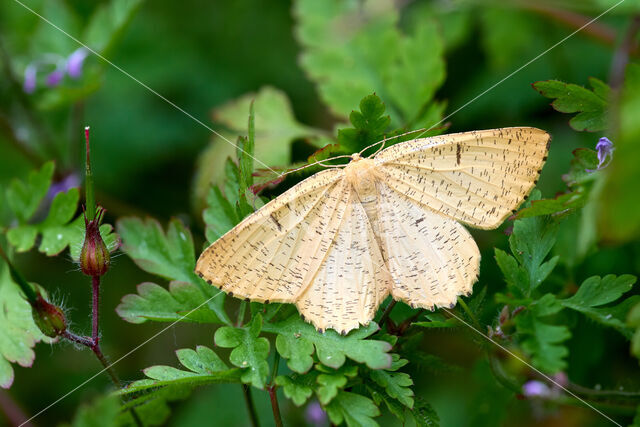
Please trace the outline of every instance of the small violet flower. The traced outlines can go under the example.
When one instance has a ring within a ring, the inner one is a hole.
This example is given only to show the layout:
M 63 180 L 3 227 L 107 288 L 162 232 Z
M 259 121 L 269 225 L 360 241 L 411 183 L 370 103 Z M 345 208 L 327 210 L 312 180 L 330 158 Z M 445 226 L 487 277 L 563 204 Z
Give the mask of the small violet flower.
M 321 405 L 317 401 L 313 401 L 307 405 L 305 412 L 305 418 L 308 423 L 313 426 L 323 426 L 328 424 L 328 418 L 326 413 L 323 409 Z
M 86 48 L 82 47 L 73 52 L 67 59 L 66 68 L 67 73 L 71 78 L 75 79 L 79 78 L 82 74 L 82 69 L 84 61 L 87 56 L 89 52 Z
M 86 48 L 82 47 L 74 51 L 66 58 L 60 56 L 56 54 L 45 54 L 40 58 L 30 63 L 25 70 L 23 88 L 24 92 L 31 93 L 35 91 L 37 84 L 37 74 L 44 68 L 50 68 L 53 64 L 56 68 L 45 76 L 45 84 L 49 87 L 54 87 L 60 84 L 64 78 L 65 74 L 74 79 L 79 79 L 82 75 L 82 71 L 84 62 L 89 52 Z
M 592 170 L 587 168 L 587 172 L 593 172 L 604 169 L 608 166 L 611 161 L 613 157 L 614 145 L 607 137 L 601 137 L 595 147 L 597 154 L 598 160 L 599 162 L 597 168 Z
M 523 392 L 524 396 L 529 397 L 548 397 L 551 393 L 550 388 L 545 384 L 536 380 L 532 380 L 527 382 L 523 386 Z

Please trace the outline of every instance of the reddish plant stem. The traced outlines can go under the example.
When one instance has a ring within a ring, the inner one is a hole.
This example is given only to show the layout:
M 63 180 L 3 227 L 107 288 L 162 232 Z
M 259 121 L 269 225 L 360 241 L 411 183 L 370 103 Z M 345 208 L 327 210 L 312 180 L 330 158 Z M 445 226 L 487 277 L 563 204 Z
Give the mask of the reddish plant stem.
M 28 418 L 17 403 L 12 398 L 6 391 L 0 389 L 0 412 L 4 413 L 5 416 L 10 425 L 19 426 L 33 427 L 32 423 L 26 420 Z
M 275 423 L 276 427 L 283 427 L 283 424 L 280 412 L 277 396 L 277 385 L 271 385 L 267 387 L 270 398 Z
M 96 347 L 99 347 L 99 303 L 100 281 L 100 276 L 93 276 L 92 279 L 92 339 Z

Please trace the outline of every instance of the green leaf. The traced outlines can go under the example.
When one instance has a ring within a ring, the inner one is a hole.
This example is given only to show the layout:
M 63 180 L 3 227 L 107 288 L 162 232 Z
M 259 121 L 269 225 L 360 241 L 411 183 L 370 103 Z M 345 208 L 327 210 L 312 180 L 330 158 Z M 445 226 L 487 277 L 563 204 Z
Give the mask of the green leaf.
M 395 371 L 400 367 L 409 362 L 404 359 L 400 359 L 399 355 L 393 354 L 394 363 L 389 370 L 371 370 L 369 374 L 372 380 L 376 382 L 380 386 L 384 388 L 389 396 L 396 399 L 409 408 L 413 407 L 414 401 L 413 397 L 414 393 L 410 387 L 414 383 L 408 374 L 400 372 L 389 372 L 391 371 Z
M 515 321 L 518 332 L 521 336 L 521 344 L 523 349 L 528 353 L 532 355 L 532 362 L 535 367 L 549 373 L 556 373 L 566 368 L 566 362 L 564 359 L 568 353 L 567 348 L 562 343 L 570 338 L 571 335 L 569 329 L 565 326 L 557 326 L 546 323 L 531 310 L 528 310 L 516 316 Z M 537 308 L 541 313 L 546 311 L 542 308 Z
M 415 422 L 417 427 L 439 427 L 440 423 L 440 420 L 435 410 L 430 404 L 420 397 L 416 398 L 416 404 L 412 412 Z
M 250 384 L 257 388 L 263 389 L 269 372 L 269 367 L 266 359 L 269 354 L 269 341 L 263 337 L 258 337 L 262 328 L 262 318 L 260 314 L 256 314 L 249 326 L 244 328 L 222 327 L 217 330 L 215 334 L 215 341 L 216 345 L 227 348 L 233 348 L 230 356 L 230 360 L 232 364 L 243 369 L 242 382 Z
M 222 383 L 240 383 L 241 369 L 229 369 L 213 350 L 204 346 L 198 346 L 195 351 L 190 349 L 180 349 L 176 353 L 180 362 L 186 370 L 162 365 L 149 367 L 143 371 L 148 378 L 136 381 L 115 394 L 131 397 L 123 407 L 121 417 L 127 425 L 133 424 L 130 413 L 124 411 L 130 408 L 134 408 L 139 416 L 145 421 L 145 425 L 157 425 L 164 424 L 170 412 L 166 402 L 188 398 L 190 392 L 199 386 Z
M 91 18 L 86 28 L 84 38 L 85 43 L 93 49 L 104 54 L 115 43 L 133 17 L 138 8 L 142 4 L 142 0 L 112 0 L 107 4 L 103 4 L 99 7 Z
M 381 99 L 374 94 L 364 97 L 360 102 L 360 111 L 352 111 L 350 115 L 350 120 L 353 126 L 352 128 L 339 129 L 338 134 L 338 141 L 342 148 L 348 152 L 358 152 L 370 145 L 383 139 L 384 132 L 388 127 L 390 123 L 390 116 L 384 115 L 385 107 Z
M 608 98 L 610 90 L 607 85 L 594 77 L 589 80 L 593 90 L 589 90 L 583 87 L 573 84 L 569 84 L 556 80 L 542 81 L 534 83 L 533 87 L 544 96 L 548 98 L 555 99 L 552 104 L 553 108 L 562 113 L 579 113 L 569 121 L 572 128 L 578 131 L 589 131 L 593 132 L 605 130 L 608 125 L 607 108 L 608 110 Z
M 509 290 L 516 295 L 520 297 L 524 296 L 529 292 L 529 287 L 527 273 L 524 268 L 520 266 L 515 258 L 498 248 L 494 248 L 496 263 L 503 274 Z
M 208 241 L 214 242 L 241 221 L 236 211 L 229 201 L 224 196 L 218 187 L 214 185 L 210 188 L 207 200 L 208 208 L 204 210 L 203 217 L 206 227 L 205 233 Z
M 12 281 L 9 270 L 4 262 L 0 260 L 0 308 L 0 342 L 0 387 L 7 389 L 12 385 L 14 378 L 14 373 L 11 363 L 17 363 L 21 366 L 28 367 L 32 365 L 35 355 L 33 348 L 38 341 L 44 340 L 49 341 L 40 331 L 33 320 L 31 307 L 22 295 L 17 284 Z
M 631 339 L 631 352 L 634 356 L 640 360 L 640 302 L 638 302 L 629 311 L 627 317 L 627 325 L 635 330 Z
M 370 395 L 376 405 L 380 408 L 383 401 L 391 413 L 404 423 L 405 421 L 405 412 L 406 408 L 396 400 L 388 396 L 383 388 L 374 383 L 369 382 L 366 384 L 366 388 Z
M 121 405 L 120 399 L 113 395 L 99 397 L 89 404 L 84 404 L 79 407 L 73 419 L 72 427 L 118 427 L 117 419 Z
M 301 320 L 297 314 L 284 321 L 274 324 L 265 324 L 264 331 L 278 334 L 276 341 L 276 349 L 284 358 L 288 359 L 288 367 L 295 372 L 306 373 L 313 365 L 312 355 L 315 348 L 318 359 L 322 364 L 336 369 L 341 367 L 347 357 L 360 363 L 365 363 L 370 369 L 381 369 L 391 365 L 391 357 L 388 353 L 392 346 L 386 342 L 366 339 L 380 328 L 373 321 L 367 325 L 351 332 L 344 337 L 333 330 L 328 330 L 320 334 L 313 326 Z
M 319 2 L 312 0 L 294 2 L 294 14 L 297 18 L 296 34 L 303 49 L 301 65 L 318 87 L 320 95 L 332 112 L 341 117 L 347 117 L 353 107 L 364 97 L 374 91 L 386 102 L 394 126 L 422 120 L 422 113 L 431 101 L 435 90 L 443 83 L 445 72 L 443 54 L 444 47 L 436 22 L 426 18 L 407 35 L 399 30 L 399 13 L 392 1 L 351 1 L 331 0 Z M 434 124 L 422 121 L 419 126 Z
M 138 324 L 148 321 L 171 322 L 178 321 L 199 323 L 230 324 L 222 305 L 217 302 L 224 297 L 217 289 L 211 286 L 202 288 L 189 282 L 172 281 L 167 289 L 154 283 L 147 282 L 137 285 L 138 294 L 125 295 L 116 309 L 117 313 L 127 322 Z M 214 298 L 207 302 L 209 298 Z
M 46 195 L 51 183 L 54 170 L 54 162 L 46 162 L 40 170 L 30 172 L 27 178 L 27 183 L 16 179 L 12 180 L 6 191 L 7 203 L 20 222 L 22 224 L 29 220 L 35 213 L 38 207 Z
M 157 221 L 150 219 L 143 221 L 137 218 L 125 218 L 118 221 L 117 227 L 123 241 L 123 249 L 139 267 L 148 272 L 176 282 L 171 284 L 168 292 L 153 284 L 144 284 L 139 287 L 140 295 L 126 295 L 117 310 L 127 321 L 138 323 L 148 320 L 170 321 L 177 320 L 186 313 L 197 308 L 195 312 L 190 314 L 186 320 L 202 322 L 210 322 L 231 324 L 224 309 L 224 294 L 205 282 L 194 273 L 195 263 L 195 255 L 191 233 L 179 220 L 171 220 L 165 234 Z
M 270 87 L 264 87 L 256 94 L 248 94 L 216 109 L 213 114 L 214 121 L 224 126 L 229 131 L 222 134 L 228 142 L 217 136 L 213 138 L 211 143 L 199 158 L 195 180 L 195 195 L 198 211 L 204 208 L 204 203 L 212 185 L 221 185 L 225 177 L 224 166 L 226 159 L 234 155 L 237 150 L 229 141 L 234 141 L 237 135 L 247 134 L 247 119 L 252 103 L 254 107 L 254 135 L 255 147 L 254 158 L 261 160 L 254 165 L 257 169 L 265 169 L 265 164 L 271 166 L 289 164 L 291 160 L 290 144 L 297 139 L 303 138 L 320 147 L 314 140 L 319 136 L 324 135 L 323 131 L 305 126 L 296 121 L 290 104 L 284 92 Z M 273 179 L 278 175 L 268 170 L 269 176 Z
M 637 280 L 635 276 L 631 275 L 625 275 L 617 276 L 610 274 L 601 278 L 598 276 L 591 276 L 582 283 L 575 295 L 564 300 L 562 304 L 573 306 L 593 307 L 603 305 L 612 302 L 616 300 L 625 293 L 632 289 L 633 285 Z
M 607 326 L 615 328 L 628 338 L 631 338 L 632 332 L 626 325 L 624 320 L 630 308 L 640 297 L 636 296 L 627 299 L 618 305 L 611 307 L 594 308 L 615 301 L 631 289 L 636 281 L 636 277 L 631 275 L 626 275 L 616 276 L 611 274 L 601 278 L 598 276 L 593 276 L 585 280 L 579 288 L 577 293 L 571 297 L 561 301 L 563 306 L 580 312 L 597 322 Z
M 292 400 L 296 406 L 300 406 L 304 404 L 312 394 L 313 392 L 312 388 L 304 377 L 309 376 L 307 375 L 303 376 L 296 374 L 289 376 L 281 376 L 276 377 L 275 383 L 283 388 L 283 391 L 286 397 Z
M 380 412 L 377 406 L 369 398 L 355 393 L 340 391 L 336 397 L 325 408 L 330 420 L 336 425 L 346 422 L 347 426 L 379 426 L 372 418 L 379 416 Z
M 337 395 L 339 390 L 343 389 L 347 383 L 348 378 L 353 378 L 357 376 L 358 370 L 358 366 L 346 366 L 344 365 L 340 368 L 335 370 L 321 365 L 317 365 L 317 369 L 320 373 L 317 377 L 317 382 L 319 385 L 316 390 L 316 393 L 321 404 L 326 405 Z

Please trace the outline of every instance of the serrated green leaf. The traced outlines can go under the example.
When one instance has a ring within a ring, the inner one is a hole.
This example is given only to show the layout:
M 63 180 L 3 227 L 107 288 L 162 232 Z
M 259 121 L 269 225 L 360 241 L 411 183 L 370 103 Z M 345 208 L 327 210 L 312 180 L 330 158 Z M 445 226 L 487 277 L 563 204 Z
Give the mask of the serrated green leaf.
M 321 372 L 317 377 L 317 382 L 319 385 L 316 390 L 316 392 L 318 399 L 322 405 L 327 405 L 347 383 L 348 379 L 356 376 L 358 372 L 358 366 L 347 366 L 343 365 L 341 368 L 334 370 L 330 368 L 323 367 L 322 365 L 317 365 L 317 369 Z
M 379 416 L 380 412 L 378 408 L 369 398 L 355 393 L 340 391 L 336 397 L 325 408 L 329 417 L 334 424 L 340 424 L 344 421 L 349 427 L 370 426 L 378 426 L 377 422 L 373 421 L 373 417 Z
M 598 276 L 593 276 L 585 280 L 576 293 L 571 297 L 561 301 L 563 306 L 580 312 L 599 323 L 616 329 L 626 337 L 631 339 L 632 331 L 626 324 L 624 320 L 629 310 L 640 297 L 636 296 L 630 297 L 616 306 L 608 307 L 598 307 L 615 301 L 632 288 L 636 280 L 635 276 L 629 275 L 624 275 L 618 276 L 612 275 L 608 275 L 602 278 Z
M 417 427 L 439 427 L 440 423 L 440 420 L 434 408 L 427 402 L 419 396 L 416 400 L 416 404 L 412 413 L 414 419 Z
M 281 355 L 288 360 L 288 365 L 294 372 L 303 373 L 307 372 L 313 365 L 312 355 L 315 348 L 318 359 L 322 364 L 336 369 L 341 367 L 347 357 L 361 363 L 365 363 L 372 369 L 380 369 L 390 366 L 391 357 L 387 352 L 392 348 L 387 342 L 365 339 L 378 330 L 378 325 L 371 321 L 368 325 L 351 332 L 344 337 L 333 330 L 328 330 L 320 334 L 313 326 L 301 320 L 297 314 L 284 321 L 274 324 L 265 324 L 264 331 L 278 334 L 276 341 L 276 348 Z
M 144 221 L 137 218 L 125 218 L 118 221 L 117 226 L 123 241 L 123 249 L 144 271 L 172 280 L 168 293 L 156 284 L 144 284 L 139 287 L 139 295 L 126 295 L 117 310 L 125 320 L 135 323 L 151 320 L 166 321 L 177 320 L 192 310 L 185 320 L 190 321 L 231 324 L 224 309 L 224 294 L 204 281 L 194 273 L 195 263 L 195 255 L 191 233 L 180 221 L 174 219 L 170 222 L 165 235 L 158 221 L 151 219 Z
M 304 404 L 312 394 L 313 392 L 312 388 L 307 383 L 307 381 L 300 381 L 301 376 L 296 374 L 289 376 L 281 376 L 276 377 L 275 383 L 283 388 L 283 391 L 286 397 L 292 400 L 296 406 L 300 406 Z
M 7 203 L 20 223 L 24 223 L 31 218 L 46 195 L 51 183 L 54 170 L 54 162 L 48 162 L 43 165 L 41 169 L 30 172 L 25 183 L 17 179 L 13 179 L 6 190 Z
M 269 367 L 267 361 L 270 345 L 267 339 L 259 336 L 262 326 L 262 318 L 260 314 L 257 314 L 248 326 L 243 328 L 226 327 L 222 327 L 217 330 L 215 334 L 215 341 L 216 345 L 227 348 L 233 348 L 230 357 L 231 364 L 244 369 L 241 378 L 244 383 L 248 383 L 257 388 L 263 389 L 269 373 Z
M 525 296 L 529 291 L 529 286 L 527 272 L 520 266 L 515 258 L 498 248 L 494 248 L 496 262 L 504 277 L 510 291 L 519 297 Z
M 379 408 L 383 401 L 391 413 L 404 423 L 405 419 L 405 412 L 406 408 L 396 400 L 388 396 L 383 388 L 374 383 L 370 382 L 366 384 L 366 388 L 374 402 Z
M 358 152 L 370 145 L 383 139 L 384 132 L 388 127 L 390 123 L 390 117 L 387 115 L 383 115 L 385 111 L 385 106 L 380 98 L 374 94 L 364 97 L 360 102 L 360 111 L 352 111 L 349 117 L 353 127 L 338 130 L 338 141 L 341 147 L 347 152 Z
M 14 378 L 14 372 L 11 364 L 16 363 L 24 367 L 30 367 L 35 357 L 33 348 L 38 341 L 47 340 L 33 321 L 31 306 L 23 297 L 17 284 L 12 281 L 9 270 L 4 262 L 0 260 L 0 308 L 0 323 L 3 327 L 0 327 L 0 387 L 7 389 L 12 385 Z
M 632 289 L 633 285 L 637 280 L 635 276 L 631 275 L 625 275 L 617 276 L 610 274 L 601 278 L 598 276 L 591 276 L 582 283 L 575 295 L 564 300 L 562 304 L 587 307 L 594 307 L 606 304 L 616 300 L 625 293 Z
M 555 99 L 552 104 L 553 108 L 562 113 L 580 113 L 573 117 L 569 122 L 573 129 L 580 131 L 601 131 L 606 129 L 608 125 L 608 119 L 607 115 L 608 101 L 606 97 L 609 93 L 608 87 L 602 82 L 594 78 L 589 80 L 594 90 L 589 90 L 583 87 L 573 84 L 569 84 L 556 80 L 542 81 L 534 83 L 533 87 L 544 96 L 548 98 Z
M 414 383 L 408 374 L 401 372 L 391 372 L 387 370 L 371 370 L 369 374 L 372 380 L 385 389 L 387 394 L 392 398 L 396 399 L 409 408 L 413 408 L 414 402 L 413 398 L 414 394 L 413 390 L 409 387 Z M 399 368 L 402 364 L 407 362 L 405 359 L 401 359 L 394 355 L 397 360 L 396 365 L 391 367 L 391 371 L 394 371 Z
M 147 282 L 137 285 L 138 294 L 129 294 L 124 296 L 115 311 L 126 321 L 137 324 L 149 321 L 169 322 L 178 321 L 200 323 L 229 324 L 230 322 L 222 305 L 217 302 L 223 297 L 215 287 L 201 288 L 189 282 L 172 281 L 167 289 L 154 283 Z M 211 298 L 210 302 L 205 302 Z
M 564 359 L 568 353 L 567 348 L 562 343 L 570 338 L 571 335 L 569 329 L 565 326 L 552 325 L 544 322 L 532 312 L 528 310 L 516 316 L 515 321 L 518 332 L 521 336 L 521 344 L 523 349 L 528 353 L 532 355 L 532 362 L 535 367 L 549 373 L 556 373 L 566 368 L 566 362 Z
M 170 413 L 167 402 L 187 398 L 195 388 L 205 385 L 223 383 L 240 383 L 242 371 L 238 369 L 229 369 L 212 350 L 204 346 L 198 346 L 195 351 L 190 349 L 181 349 L 176 352 L 180 361 L 187 370 L 179 369 L 168 366 L 152 366 L 143 371 L 148 378 L 136 381 L 115 393 L 119 395 L 132 397 L 122 408 L 119 424 L 132 425 L 133 421 L 127 409 L 135 408 L 136 412 L 144 421 L 146 425 L 158 425 L 163 424 Z
M 236 225 L 240 220 L 236 211 L 229 201 L 225 197 L 217 186 L 211 186 L 207 199 L 208 208 L 203 211 L 203 218 L 206 225 L 205 233 L 208 241 L 213 242 L 219 238 Z

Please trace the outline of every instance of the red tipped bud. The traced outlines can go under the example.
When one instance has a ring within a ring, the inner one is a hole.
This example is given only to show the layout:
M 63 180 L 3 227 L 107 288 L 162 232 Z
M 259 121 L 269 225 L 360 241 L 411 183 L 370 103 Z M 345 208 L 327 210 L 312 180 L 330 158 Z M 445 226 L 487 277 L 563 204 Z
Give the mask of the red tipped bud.
M 85 225 L 86 229 L 84 242 L 80 256 L 80 266 L 83 273 L 89 276 L 101 276 L 106 273 L 110 265 L 110 254 L 100 234 L 99 227 L 105 211 L 100 206 L 96 213 L 95 219 L 88 221 L 85 214 Z
M 66 319 L 64 313 L 61 308 L 50 303 L 43 298 L 41 294 L 37 293 L 36 300 L 32 305 L 32 315 L 35 323 L 43 334 L 49 337 L 54 338 L 60 336 L 66 331 L 67 325 Z

